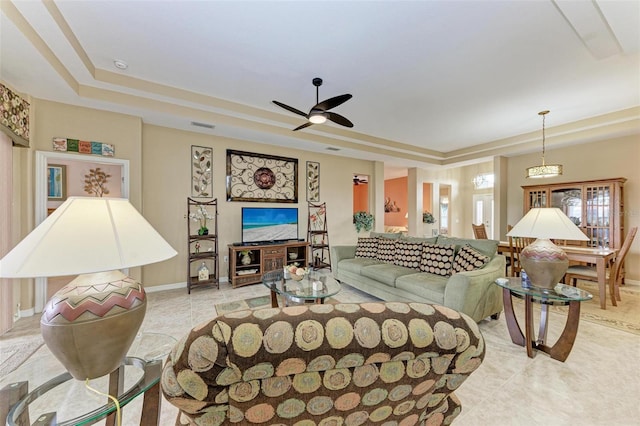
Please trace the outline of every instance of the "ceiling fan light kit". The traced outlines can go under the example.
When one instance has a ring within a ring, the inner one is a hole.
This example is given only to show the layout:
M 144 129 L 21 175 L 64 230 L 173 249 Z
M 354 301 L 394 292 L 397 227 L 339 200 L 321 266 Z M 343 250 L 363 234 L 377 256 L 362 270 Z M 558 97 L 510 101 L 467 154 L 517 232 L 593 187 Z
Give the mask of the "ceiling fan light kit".
M 338 106 L 352 98 L 352 94 L 346 94 L 333 97 L 319 103 L 319 87 L 323 83 L 322 79 L 316 77 L 311 81 L 316 88 L 316 105 L 311 108 L 308 114 L 290 106 L 274 100 L 271 102 L 285 109 L 298 115 L 304 116 L 308 121 L 292 130 L 295 131 L 308 127 L 314 124 L 321 124 L 329 120 L 335 123 L 349 128 L 353 127 L 353 123 L 346 118 L 333 112 L 328 111 Z
M 325 123 L 327 119 L 326 118 L 321 112 L 312 112 L 309 116 L 309 121 L 314 124 L 320 124 Z

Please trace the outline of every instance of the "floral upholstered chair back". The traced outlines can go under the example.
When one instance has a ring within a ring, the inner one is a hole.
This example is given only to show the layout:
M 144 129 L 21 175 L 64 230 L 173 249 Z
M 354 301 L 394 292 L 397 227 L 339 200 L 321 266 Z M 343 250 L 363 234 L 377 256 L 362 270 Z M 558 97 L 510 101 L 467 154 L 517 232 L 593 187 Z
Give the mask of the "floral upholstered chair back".
M 397 425 L 448 424 L 460 413 L 460 402 L 452 392 L 481 364 L 485 352 L 484 341 L 475 321 L 446 307 L 417 303 L 377 303 L 308 305 L 229 313 L 195 328 L 176 345 L 165 365 L 162 378 L 162 389 L 167 399 L 181 410 L 178 424 L 219 425 L 223 424 L 264 425 L 340 425 L 351 426 L 390 422 Z

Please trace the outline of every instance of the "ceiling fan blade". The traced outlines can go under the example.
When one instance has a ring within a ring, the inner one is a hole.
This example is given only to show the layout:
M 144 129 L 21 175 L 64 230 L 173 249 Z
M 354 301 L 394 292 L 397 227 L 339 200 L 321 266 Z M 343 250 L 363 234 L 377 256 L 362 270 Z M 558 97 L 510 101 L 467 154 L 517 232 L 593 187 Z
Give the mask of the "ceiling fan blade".
M 353 123 L 351 121 L 344 117 L 338 114 L 331 112 L 326 112 L 326 117 L 330 120 L 336 123 L 349 128 L 353 127 Z
M 314 124 L 310 122 L 307 122 L 303 124 L 292 130 L 295 131 L 300 130 L 302 129 L 310 126 Z
M 273 100 L 272 102 L 277 105 L 289 111 L 302 116 L 307 117 L 307 114 L 297 109 L 277 101 Z
M 334 108 L 340 105 L 353 97 L 351 94 L 343 94 L 345 95 L 340 95 L 323 101 L 314 106 L 312 109 L 326 111 L 330 109 Z

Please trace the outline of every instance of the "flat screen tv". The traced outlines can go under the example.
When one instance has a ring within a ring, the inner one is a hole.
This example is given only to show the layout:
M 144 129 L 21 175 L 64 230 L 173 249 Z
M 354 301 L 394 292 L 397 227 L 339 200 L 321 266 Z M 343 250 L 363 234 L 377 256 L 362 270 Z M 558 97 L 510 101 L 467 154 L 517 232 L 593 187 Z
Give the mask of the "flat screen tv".
M 242 207 L 242 242 L 246 244 L 249 243 L 257 243 L 276 242 L 294 240 L 298 240 L 298 208 L 280 208 L 258 207 Z

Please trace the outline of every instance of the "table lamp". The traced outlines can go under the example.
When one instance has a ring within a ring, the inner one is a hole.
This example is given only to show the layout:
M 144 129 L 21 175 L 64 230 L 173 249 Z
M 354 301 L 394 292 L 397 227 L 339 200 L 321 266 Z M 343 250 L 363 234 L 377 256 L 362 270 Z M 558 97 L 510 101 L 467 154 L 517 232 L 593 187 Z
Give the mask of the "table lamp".
M 560 281 L 566 272 L 569 262 L 566 253 L 559 247 L 549 240 L 552 239 L 588 241 L 586 236 L 559 208 L 532 208 L 507 234 L 507 236 L 518 237 L 537 238 L 534 242 L 526 246 L 520 253 L 520 262 L 534 286 L 551 289 Z
M 81 380 L 97 378 L 110 373 L 118 367 L 126 354 L 143 320 L 146 309 L 146 297 L 142 284 L 124 275 L 119 269 L 145 265 L 168 259 L 178 254 L 125 198 L 103 198 L 70 197 L 17 245 L 0 262 L 0 277 L 15 278 L 48 277 L 80 275 L 53 295 L 44 308 L 41 320 L 41 330 L 45 342 L 52 352 L 74 378 Z

